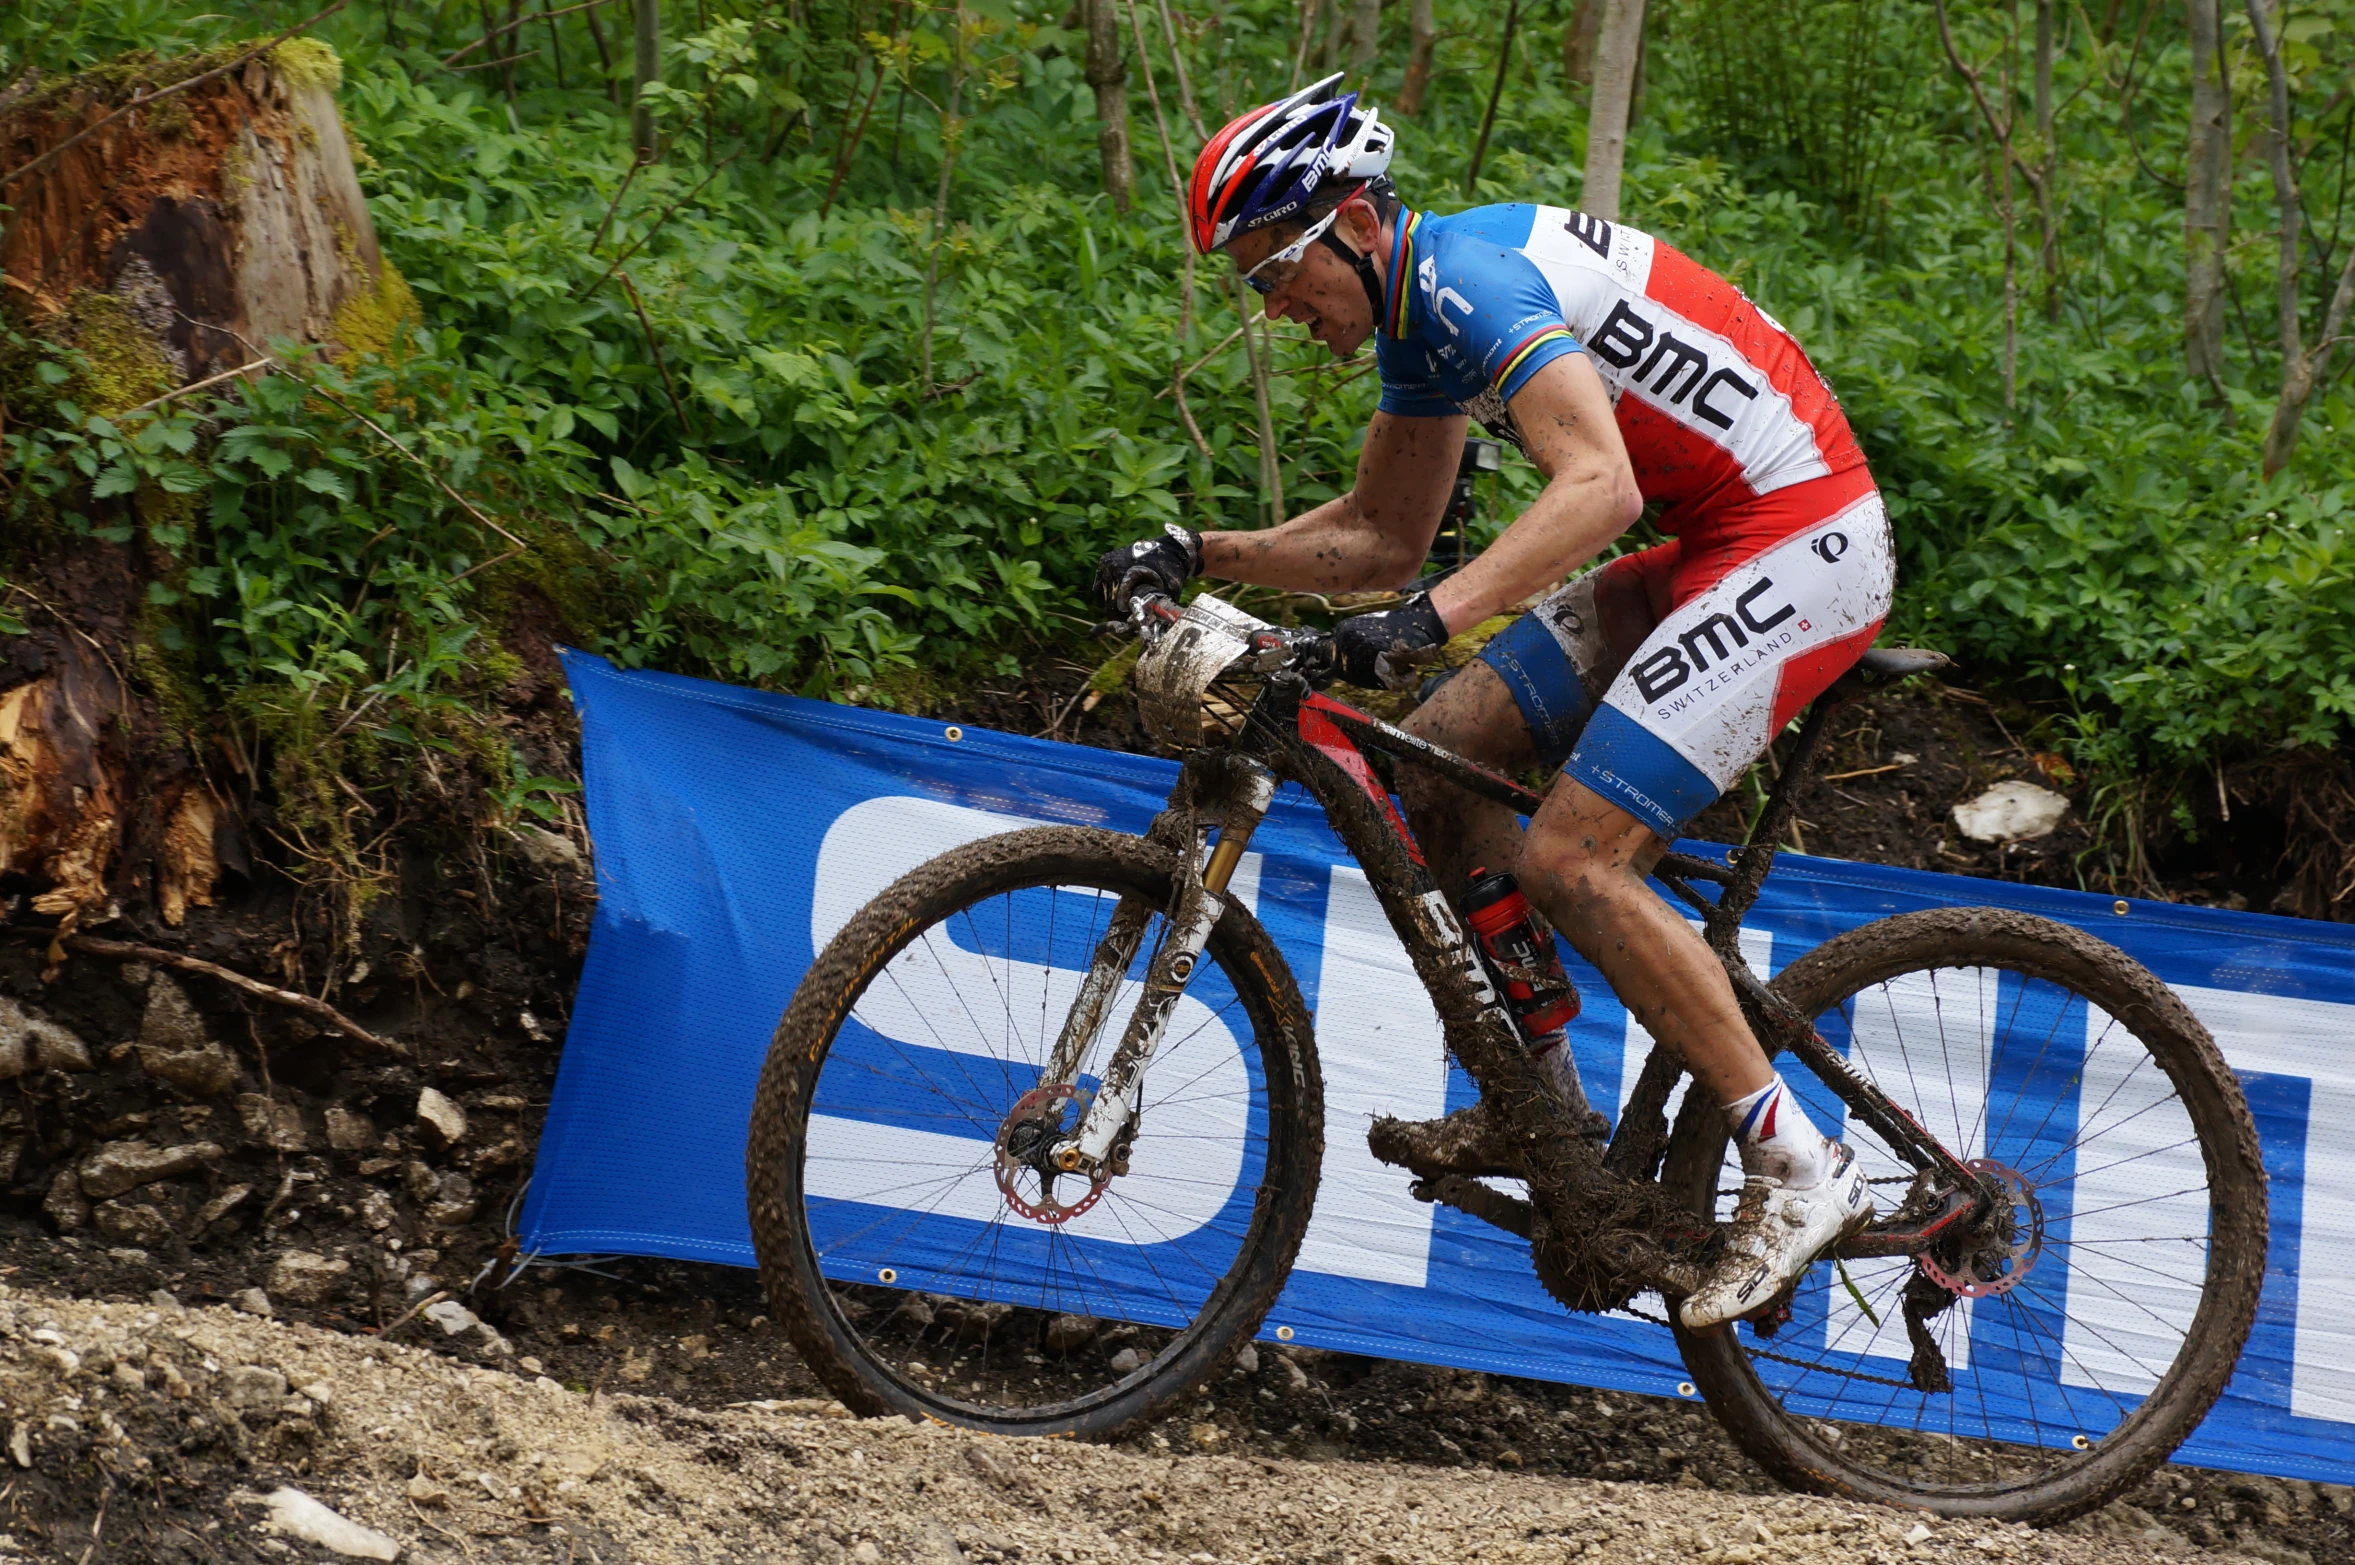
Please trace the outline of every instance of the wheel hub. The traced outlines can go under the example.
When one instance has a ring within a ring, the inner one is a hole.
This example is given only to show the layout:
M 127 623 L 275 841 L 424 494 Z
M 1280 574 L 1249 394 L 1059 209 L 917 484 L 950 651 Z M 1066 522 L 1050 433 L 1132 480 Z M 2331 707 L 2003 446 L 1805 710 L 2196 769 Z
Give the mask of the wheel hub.
M 1966 1298 L 1990 1297 L 2010 1291 L 2026 1278 L 2040 1257 L 2044 1236 L 2044 1216 L 2038 1199 L 2022 1174 L 2001 1162 L 1985 1158 L 1969 1160 L 1968 1168 L 1996 1185 L 1997 1195 L 1992 1211 L 1956 1240 L 1915 1256 L 1920 1271 L 1951 1294 Z
M 1052 1083 L 1027 1091 L 1009 1110 L 995 1138 L 995 1176 L 1006 1204 L 1021 1216 L 1043 1224 L 1059 1226 L 1084 1213 L 1099 1201 L 1115 1170 L 1107 1167 L 1089 1171 L 1066 1171 L 1060 1155 L 1083 1121 L 1092 1097 L 1088 1093 L 1066 1083 Z M 1058 1177 L 1086 1181 L 1087 1189 L 1076 1201 L 1064 1202 L 1055 1195 Z

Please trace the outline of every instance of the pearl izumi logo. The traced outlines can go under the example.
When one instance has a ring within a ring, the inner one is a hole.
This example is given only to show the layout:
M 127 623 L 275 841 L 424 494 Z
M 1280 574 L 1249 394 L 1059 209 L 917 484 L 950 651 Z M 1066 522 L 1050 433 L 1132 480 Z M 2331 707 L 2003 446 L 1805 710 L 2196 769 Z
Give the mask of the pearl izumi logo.
M 1741 651 L 1750 647 L 1754 636 L 1763 639 L 1799 612 L 1791 602 L 1764 613 L 1753 606 L 1762 598 L 1774 593 L 1773 578 L 1763 578 L 1736 598 L 1733 615 L 1712 613 L 1680 633 L 1674 645 L 1662 646 L 1632 666 L 1628 672 L 1646 701 L 1658 701 L 1711 668 L 1740 660 Z M 1791 631 L 1773 638 L 1774 645 L 1789 642 Z
M 1837 562 L 1849 549 L 1849 541 L 1844 533 L 1833 531 L 1820 536 L 1810 545 L 1811 551 L 1828 564 Z

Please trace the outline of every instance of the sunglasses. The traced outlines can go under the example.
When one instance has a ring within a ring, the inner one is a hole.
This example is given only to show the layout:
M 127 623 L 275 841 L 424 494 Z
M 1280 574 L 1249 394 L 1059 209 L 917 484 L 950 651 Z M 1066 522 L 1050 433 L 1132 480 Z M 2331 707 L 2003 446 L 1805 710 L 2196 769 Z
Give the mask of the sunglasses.
M 1296 275 L 1297 267 L 1310 245 L 1332 228 L 1342 208 L 1337 207 L 1307 229 L 1296 241 L 1272 253 L 1241 275 L 1241 280 L 1261 295 L 1271 294 L 1290 283 Z

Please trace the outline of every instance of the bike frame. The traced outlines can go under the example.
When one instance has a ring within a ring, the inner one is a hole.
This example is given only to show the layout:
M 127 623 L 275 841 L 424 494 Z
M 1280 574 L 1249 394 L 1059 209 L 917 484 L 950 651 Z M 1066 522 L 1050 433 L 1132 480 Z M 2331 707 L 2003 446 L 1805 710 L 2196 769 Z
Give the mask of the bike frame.
M 1533 817 L 1544 799 L 1511 780 L 1314 690 L 1300 674 L 1285 668 L 1268 675 L 1231 743 L 1192 752 L 1150 836 L 1178 854 L 1184 873 L 1169 932 L 1148 968 L 1144 994 L 1058 1167 L 1097 1177 L 1117 1170 L 1159 1033 L 1224 906 L 1225 886 L 1281 780 L 1298 782 L 1321 804 L 1334 830 L 1362 870 L 1439 1014 L 1447 1047 L 1490 1097 L 1527 1084 L 1526 1046 L 1480 955 L 1445 898 L 1368 752 L 1433 773 L 1461 789 Z M 1917 1171 L 1913 1191 L 1891 1219 L 1873 1224 L 1837 1247 L 1841 1257 L 1911 1255 L 1987 1212 L 1999 1193 L 1865 1078 L 1740 960 L 1737 942 L 1741 917 L 1754 904 L 1833 710 L 1863 685 L 1846 680 L 1811 708 L 1778 783 L 1743 845 L 1724 863 L 1668 852 L 1656 867 L 1658 879 L 1702 914 L 1705 938 L 1723 963 L 1755 1033 L 1770 1056 L 1787 1050 L 1798 1057 Z M 1656 1177 L 1668 1140 L 1665 1105 L 1684 1068 L 1673 1052 L 1654 1046 L 1601 1161 L 1609 1175 L 1642 1182 Z M 1114 985 L 1133 959 L 1152 908 L 1122 906 L 1116 913 L 1046 1079 L 1068 1079 Z M 1445 1179 L 1418 1190 L 1527 1237 L 1530 1207 L 1468 1179 Z

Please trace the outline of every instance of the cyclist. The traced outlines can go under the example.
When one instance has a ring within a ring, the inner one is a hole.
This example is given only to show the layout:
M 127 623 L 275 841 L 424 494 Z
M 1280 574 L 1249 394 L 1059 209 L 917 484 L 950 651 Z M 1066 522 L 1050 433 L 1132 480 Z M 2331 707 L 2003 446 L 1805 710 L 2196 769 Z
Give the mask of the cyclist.
M 1626 225 L 1543 205 L 1492 205 L 1445 216 L 1406 209 L 1388 178 L 1393 133 L 1331 78 L 1236 118 L 1202 149 L 1183 197 L 1193 245 L 1228 256 L 1271 318 L 1294 320 L 1341 358 L 1373 339 L 1382 389 L 1350 492 L 1267 531 L 1196 533 L 1177 526 L 1103 557 L 1097 590 L 1116 611 L 1140 588 L 1175 594 L 1196 575 L 1319 593 L 1408 586 L 1426 557 L 1452 486 L 1469 416 L 1521 449 L 1547 481 L 1538 498 L 1473 562 L 1394 608 L 1342 620 L 1333 632 L 1340 673 L 1359 687 L 1406 686 L 1453 636 L 1531 598 L 1538 600 L 1408 719 L 1410 730 L 1495 768 L 1558 767 L 1564 773 L 1523 836 L 1510 810 L 1408 774 L 1408 816 L 1441 886 L 1459 898 L 1474 866 L 1513 866 L 1528 896 L 1605 976 L 1630 1011 L 1724 1103 L 1747 1178 L 1725 1258 L 1680 1309 L 1688 1328 L 1716 1326 L 1769 1305 L 1827 1246 L 1869 1220 L 1874 1206 L 1851 1151 L 1815 1128 L 1750 1033 L 1726 975 L 1695 929 L 1644 883 L 1678 828 L 1733 784 L 1785 724 L 1870 646 L 1892 600 L 1893 550 L 1882 504 L 1837 401 L 1791 336 L 1731 284 Z M 1641 517 L 1648 500 L 1668 541 L 1583 571 Z M 1564 1047 L 1553 1070 L 1575 1109 L 1585 1105 Z

